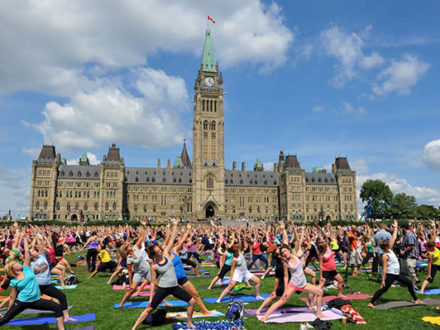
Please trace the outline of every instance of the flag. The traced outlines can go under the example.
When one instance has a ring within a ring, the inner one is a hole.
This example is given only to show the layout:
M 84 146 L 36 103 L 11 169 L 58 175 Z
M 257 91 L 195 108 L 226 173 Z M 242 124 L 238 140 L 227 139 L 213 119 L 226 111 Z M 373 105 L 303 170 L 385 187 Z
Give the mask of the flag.
M 211 22 L 216 23 L 214 19 L 208 15 L 208 20 L 213 21 Z

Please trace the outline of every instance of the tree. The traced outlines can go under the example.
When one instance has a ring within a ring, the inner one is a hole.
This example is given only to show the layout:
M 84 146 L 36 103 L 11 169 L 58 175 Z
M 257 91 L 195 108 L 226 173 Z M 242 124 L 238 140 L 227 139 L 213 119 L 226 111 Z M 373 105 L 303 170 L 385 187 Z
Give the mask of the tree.
M 425 220 L 430 219 L 437 218 L 439 214 L 439 210 L 434 207 L 435 206 L 423 204 L 417 207 L 417 218 L 421 220 Z
M 374 218 L 385 218 L 389 216 L 389 210 L 393 195 L 388 185 L 384 182 L 380 180 L 367 180 L 361 187 L 360 197 L 362 201 L 368 204 L 373 206 L 373 210 L 371 216 Z
M 417 206 L 416 197 L 408 195 L 404 193 L 399 193 L 394 195 L 392 199 L 390 209 L 390 213 L 394 218 L 403 219 L 415 218 L 417 211 Z

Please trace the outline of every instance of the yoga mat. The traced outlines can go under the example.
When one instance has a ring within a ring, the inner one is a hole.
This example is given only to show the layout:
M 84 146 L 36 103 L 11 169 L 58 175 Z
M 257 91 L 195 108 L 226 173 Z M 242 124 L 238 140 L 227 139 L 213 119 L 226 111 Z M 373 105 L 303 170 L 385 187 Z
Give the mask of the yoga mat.
M 205 278 L 209 277 L 212 277 L 212 274 L 201 274 L 200 278 L 201 277 Z M 188 278 L 193 278 L 198 277 L 194 274 L 190 274 L 186 275 Z
M 141 297 L 150 296 L 150 292 L 148 291 L 143 291 L 138 294 L 133 293 L 131 296 L 132 297 Z
M 73 285 L 67 285 L 63 288 L 60 286 L 54 286 L 58 289 L 73 289 L 77 288 L 77 285 L 75 284 Z
M 140 301 L 136 302 L 126 302 L 122 308 L 146 308 L 148 305 L 148 301 Z M 173 305 L 171 306 L 166 306 L 161 303 L 159 306 L 164 307 L 178 307 L 187 306 L 187 303 L 183 301 L 179 300 L 174 300 L 172 301 L 168 300 L 167 302 L 171 303 Z M 119 304 L 120 303 L 117 303 L 113 305 L 114 310 L 115 309 L 118 308 Z
M 425 322 L 432 323 L 430 324 L 440 325 L 440 316 L 434 317 L 430 316 L 427 316 L 422 318 L 422 320 Z
M 368 299 L 372 298 L 372 296 L 364 294 L 354 294 L 352 295 L 346 295 L 341 299 L 348 300 L 359 300 Z M 322 300 L 324 302 L 328 302 L 336 298 L 339 298 L 336 296 L 324 296 Z M 305 301 L 303 302 L 307 301 L 307 298 L 300 298 L 300 300 Z
M 307 313 L 313 312 L 307 307 L 283 307 L 276 310 L 275 310 L 273 314 L 278 314 L 297 313 Z M 256 316 L 257 309 L 245 309 L 245 312 L 250 315 Z M 264 315 L 264 314 L 267 310 L 268 309 L 263 309 L 260 314 L 260 315 Z
M 229 285 L 225 284 L 220 284 L 222 285 L 214 285 L 211 290 L 219 289 L 223 289 L 227 287 Z M 208 288 L 208 286 L 200 286 L 199 289 L 203 290 L 207 290 Z
M 302 312 L 296 313 L 292 313 L 282 314 L 271 314 L 265 323 L 280 323 L 301 322 L 313 322 L 316 318 L 316 312 Z M 324 320 L 333 320 L 344 319 L 346 318 L 338 314 L 337 314 L 330 310 L 327 310 L 322 312 L 325 316 Z M 260 315 L 256 317 L 260 320 L 264 315 Z
M 259 276 L 263 276 L 264 274 L 264 272 L 253 272 L 253 275 Z M 267 274 L 271 276 L 276 274 L 274 273 L 276 272 L 270 272 Z
M 15 319 L 11 320 L 7 325 L 14 325 L 18 326 L 25 325 L 33 325 L 52 324 L 56 324 L 56 318 L 54 317 L 33 317 L 35 318 Z M 76 321 L 70 321 L 64 323 L 73 323 L 82 322 L 95 321 L 96 317 L 95 313 L 88 313 L 90 314 L 79 315 L 77 316 L 71 315 L 71 317 L 77 319 Z
M 407 307 L 420 306 L 411 301 L 393 301 L 382 304 L 375 305 L 376 309 L 385 310 L 391 309 L 394 308 Z M 425 305 L 433 305 L 440 304 L 440 300 L 427 298 L 423 301 Z
M 193 314 L 193 318 L 218 317 L 226 315 L 216 310 L 211 310 L 212 314 L 208 315 L 206 315 L 200 312 L 196 312 L 196 310 Z M 171 312 L 166 314 L 166 317 L 169 318 L 187 318 L 187 312 L 185 311 L 181 311 L 183 312 Z
M 257 300 L 255 297 L 255 295 L 235 295 L 237 296 L 233 296 L 234 301 L 241 300 L 239 301 L 245 302 L 262 301 L 264 300 Z M 218 297 L 214 297 L 210 298 L 203 298 L 203 300 L 209 303 L 216 303 Z M 230 295 L 226 296 L 221 300 L 221 303 L 225 303 L 225 302 L 229 303 L 230 301 Z M 270 295 L 268 294 L 262 294 L 260 295 L 264 298 L 266 298 Z
M 435 288 L 437 289 L 425 289 L 424 294 L 425 295 L 440 295 L 440 288 Z M 420 291 L 417 291 L 415 292 L 420 293 Z
M 212 264 L 203 264 L 202 262 L 201 266 L 204 267 L 218 267 L 216 265 Z

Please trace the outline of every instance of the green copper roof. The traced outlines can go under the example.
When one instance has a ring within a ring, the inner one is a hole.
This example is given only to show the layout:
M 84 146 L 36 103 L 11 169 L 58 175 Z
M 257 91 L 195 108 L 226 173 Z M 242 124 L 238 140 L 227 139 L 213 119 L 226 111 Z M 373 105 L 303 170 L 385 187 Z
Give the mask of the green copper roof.
M 323 171 L 323 168 L 319 167 L 314 167 L 313 169 L 313 173 L 318 173 Z
M 87 156 L 87 152 L 84 152 L 81 156 L 80 160 L 82 161 L 80 162 L 87 162 L 88 158 Z
M 260 159 L 258 157 L 256 160 L 256 165 L 255 163 L 256 167 L 258 167 L 259 168 L 263 166 L 263 165 Z
M 184 167 L 183 163 L 181 159 L 181 157 L 177 156 L 173 167 L 176 168 L 182 168 Z
M 208 72 L 217 72 L 216 67 L 216 63 L 213 49 L 212 44 L 210 32 L 208 29 L 205 34 L 205 41 L 203 54 L 202 61 L 202 70 Z
M 61 158 L 61 162 L 63 165 L 67 165 L 67 163 L 66 158 Z

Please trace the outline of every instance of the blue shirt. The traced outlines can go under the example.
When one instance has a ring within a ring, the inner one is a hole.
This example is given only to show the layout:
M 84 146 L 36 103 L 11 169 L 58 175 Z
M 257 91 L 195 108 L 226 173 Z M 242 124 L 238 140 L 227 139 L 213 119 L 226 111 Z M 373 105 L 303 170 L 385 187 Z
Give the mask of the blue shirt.
M 380 241 L 382 241 L 387 240 L 391 242 L 392 238 L 392 236 L 389 232 L 384 229 L 382 229 L 374 235 L 374 242 L 375 240 L 377 250 L 376 250 L 378 255 L 379 255 L 383 254 L 383 250 L 381 249 L 379 245 Z
M 31 268 L 25 265 L 23 267 L 24 278 L 20 280 L 13 278 L 10 283 L 11 286 L 15 288 L 18 292 L 17 300 L 24 302 L 34 302 L 40 299 L 41 293 L 35 276 Z
M 410 246 L 414 246 L 412 250 L 406 254 L 405 258 L 406 257 L 414 259 L 418 259 L 419 257 L 419 246 L 418 241 L 416 236 L 412 231 L 408 230 L 405 236 L 403 237 L 402 244 L 404 248 L 405 249 Z
M 231 266 L 232 261 L 233 257 L 233 253 L 227 252 L 227 254 L 225 262 L 226 265 Z
M 34 271 L 35 276 L 37 280 L 38 285 L 50 285 L 51 283 L 51 279 L 50 274 L 49 265 L 45 256 L 41 255 L 38 255 L 37 259 L 35 261 L 31 262 L 31 266 Z M 35 268 L 37 267 L 40 269 L 45 266 L 47 266 L 47 268 L 41 272 L 35 273 Z
M 182 262 L 179 256 L 173 252 L 172 253 L 174 257 L 172 260 L 173 265 L 175 269 L 176 277 L 178 280 L 182 278 L 186 277 L 186 273 L 183 266 Z

